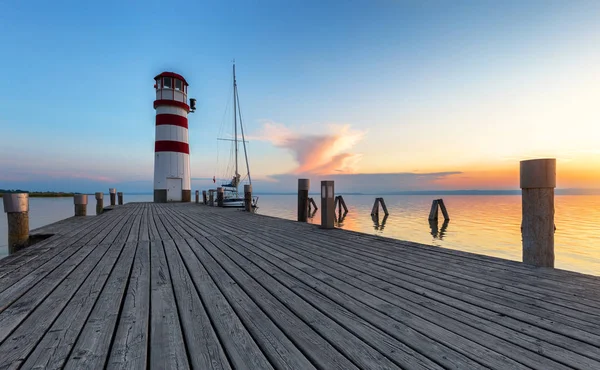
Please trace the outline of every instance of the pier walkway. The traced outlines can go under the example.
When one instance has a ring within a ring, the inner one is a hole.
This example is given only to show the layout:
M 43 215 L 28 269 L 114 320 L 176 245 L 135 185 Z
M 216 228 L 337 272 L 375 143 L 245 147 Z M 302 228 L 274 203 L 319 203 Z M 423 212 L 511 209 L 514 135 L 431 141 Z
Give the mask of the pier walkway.
M 288 369 L 510 369 L 600 369 L 600 278 L 554 269 L 533 268 L 520 263 L 342 230 L 323 230 L 313 225 L 196 204 L 129 203 L 94 217 L 71 218 L 35 231 L 55 235 L 0 261 L 0 369 Z

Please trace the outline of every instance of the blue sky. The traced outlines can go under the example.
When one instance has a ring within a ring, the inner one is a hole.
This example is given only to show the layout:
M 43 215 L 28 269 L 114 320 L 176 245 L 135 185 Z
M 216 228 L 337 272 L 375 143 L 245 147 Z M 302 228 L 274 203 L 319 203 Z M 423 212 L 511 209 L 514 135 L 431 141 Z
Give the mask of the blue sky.
M 0 186 L 45 190 L 95 191 L 118 185 L 123 191 L 152 191 L 154 137 L 153 76 L 166 70 L 183 74 L 190 84 L 190 96 L 198 99 L 198 111 L 190 116 L 190 143 L 193 178 L 223 177 L 222 149 L 217 162 L 217 137 L 222 126 L 231 124 L 226 110 L 231 89 L 231 59 L 236 59 L 241 103 L 249 142 L 250 161 L 256 184 L 266 190 L 281 189 L 289 178 L 337 175 L 389 174 L 385 189 L 515 188 L 517 161 L 538 156 L 556 156 L 565 173 L 558 183 L 564 187 L 600 187 L 600 171 L 583 175 L 585 167 L 600 164 L 597 140 L 600 135 L 600 116 L 597 107 L 600 77 L 600 2 L 590 1 L 387 1 L 247 1 L 235 2 L 122 1 L 82 2 L 0 1 L 0 43 L 4 54 L 0 61 L 4 89 L 0 89 Z M 204 180 L 196 180 L 194 188 L 209 186 Z

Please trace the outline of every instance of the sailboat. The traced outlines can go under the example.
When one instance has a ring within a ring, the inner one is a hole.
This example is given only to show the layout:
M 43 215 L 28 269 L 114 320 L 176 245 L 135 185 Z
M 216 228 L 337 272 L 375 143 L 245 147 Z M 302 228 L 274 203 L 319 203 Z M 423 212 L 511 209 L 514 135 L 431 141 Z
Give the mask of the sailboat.
M 223 207 L 240 208 L 244 208 L 244 194 L 239 192 L 239 187 L 242 179 L 239 170 L 238 151 L 239 153 L 238 141 L 238 118 L 239 120 L 239 126 L 241 133 L 246 169 L 247 178 L 250 185 L 252 185 L 245 139 L 241 112 L 239 104 L 239 98 L 237 86 L 235 63 L 233 65 L 233 121 L 234 135 L 233 139 L 218 139 L 223 140 L 233 141 L 234 146 L 235 172 L 233 176 L 229 182 L 221 185 L 224 189 Z M 258 197 L 252 197 L 252 207 L 257 208 Z

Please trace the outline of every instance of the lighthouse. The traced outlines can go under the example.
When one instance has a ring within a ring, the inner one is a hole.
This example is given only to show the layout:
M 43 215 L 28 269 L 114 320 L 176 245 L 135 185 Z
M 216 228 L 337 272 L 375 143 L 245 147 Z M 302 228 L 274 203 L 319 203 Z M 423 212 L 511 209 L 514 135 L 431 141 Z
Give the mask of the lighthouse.
M 155 77 L 156 100 L 154 102 L 154 107 L 156 114 L 154 168 L 154 202 L 191 202 L 191 184 L 188 135 L 188 113 L 195 111 L 195 99 L 190 99 L 190 105 L 188 105 L 188 84 L 184 77 L 176 73 L 170 72 L 163 72 Z

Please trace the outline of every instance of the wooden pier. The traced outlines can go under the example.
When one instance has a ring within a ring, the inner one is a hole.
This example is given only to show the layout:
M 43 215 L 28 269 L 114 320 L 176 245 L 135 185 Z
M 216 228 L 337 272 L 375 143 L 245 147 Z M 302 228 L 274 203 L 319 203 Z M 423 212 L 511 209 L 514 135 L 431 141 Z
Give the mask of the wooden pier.
M 55 235 L 0 261 L 0 369 L 187 369 L 446 369 L 526 369 L 600 369 L 600 278 L 548 268 L 536 268 L 515 262 L 342 230 L 322 230 L 316 226 L 238 211 L 193 204 L 129 203 L 94 217 L 74 217 L 32 232 Z

